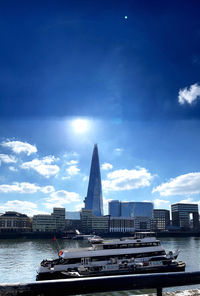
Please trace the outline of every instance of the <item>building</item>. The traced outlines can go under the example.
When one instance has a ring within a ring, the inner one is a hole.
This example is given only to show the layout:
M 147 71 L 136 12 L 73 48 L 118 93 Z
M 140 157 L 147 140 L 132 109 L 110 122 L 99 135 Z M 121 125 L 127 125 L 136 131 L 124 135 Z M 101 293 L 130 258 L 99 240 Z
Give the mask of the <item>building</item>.
M 32 221 L 32 227 L 34 232 L 63 232 L 65 229 L 65 208 L 53 208 L 53 213 L 49 214 L 46 214 L 34 215 Z
M 8 211 L 4 214 L 0 215 L 0 232 L 28 232 L 32 231 L 32 226 L 30 218 L 27 215 L 12 211 Z
M 151 231 L 152 225 L 152 219 L 148 217 L 135 217 L 134 220 L 135 231 Z
M 151 229 L 152 223 L 152 219 L 148 217 L 133 217 L 135 218 L 129 217 L 110 217 L 109 230 L 111 232 L 126 232 L 145 231 L 150 231 Z
M 40 215 L 34 215 L 32 219 L 32 226 L 33 232 L 56 232 L 56 217 L 52 216 L 54 215 L 42 214 L 38 214 Z
M 65 208 L 53 208 L 53 213 L 51 214 L 54 218 L 55 216 L 56 222 L 56 230 L 57 232 L 61 232 L 64 231 L 65 227 Z
M 199 221 L 198 204 L 189 204 L 177 203 L 172 205 L 171 204 L 172 218 L 172 225 L 178 227 L 183 230 L 194 229 L 196 229 L 195 230 L 199 228 Z
M 153 203 L 149 202 L 121 202 L 117 200 L 116 200 L 109 202 L 109 213 L 111 217 L 128 217 L 126 218 L 135 217 L 147 217 L 152 218 L 153 207 Z
M 153 230 L 158 231 L 163 231 L 168 229 L 170 225 L 170 212 L 169 210 L 161 209 L 154 209 L 153 212 Z
M 110 217 L 109 230 L 109 232 L 133 232 L 135 231 L 134 222 L 134 218 L 120 217 Z
M 109 229 L 109 216 L 95 216 L 92 212 L 92 210 L 90 210 L 82 209 L 81 214 L 81 218 L 82 232 L 85 233 L 94 233 L 99 234 L 108 233 Z
M 99 160 L 97 143 L 96 145 L 95 143 L 94 147 L 91 164 L 89 181 L 87 195 L 84 202 L 85 202 L 85 209 L 88 210 L 92 210 L 92 213 L 97 216 L 103 216 L 103 204 L 102 193 L 101 178 Z
M 72 211 L 74 212 L 70 211 L 66 211 L 66 215 L 65 218 L 71 220 L 80 220 L 80 211 Z
M 65 222 L 65 231 L 71 231 L 80 230 L 78 231 L 82 232 L 82 224 L 80 219 L 66 219 Z
M 110 216 L 113 217 L 120 217 L 121 215 L 121 204 L 119 200 L 113 200 L 109 202 L 108 205 L 108 211 Z
M 73 212 L 69 211 L 66 211 L 65 229 L 67 231 L 72 231 L 79 230 L 81 233 L 82 229 L 81 220 L 80 214 L 80 211 Z

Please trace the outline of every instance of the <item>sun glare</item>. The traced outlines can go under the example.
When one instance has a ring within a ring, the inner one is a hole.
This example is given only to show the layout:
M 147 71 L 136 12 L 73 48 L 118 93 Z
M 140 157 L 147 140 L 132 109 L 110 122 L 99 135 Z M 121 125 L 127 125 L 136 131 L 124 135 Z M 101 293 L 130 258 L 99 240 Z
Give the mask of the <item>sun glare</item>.
M 84 119 L 77 119 L 73 121 L 72 124 L 75 132 L 79 133 L 83 133 L 87 131 L 89 127 L 88 121 Z

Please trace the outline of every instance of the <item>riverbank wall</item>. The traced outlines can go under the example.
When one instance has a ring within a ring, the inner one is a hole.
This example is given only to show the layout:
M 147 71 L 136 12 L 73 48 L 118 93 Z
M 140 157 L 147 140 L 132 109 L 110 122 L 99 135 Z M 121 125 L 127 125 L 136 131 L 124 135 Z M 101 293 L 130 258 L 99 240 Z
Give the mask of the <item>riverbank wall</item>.
M 52 239 L 55 237 L 58 239 L 72 239 L 75 235 L 76 234 L 71 232 L 67 233 L 67 232 L 63 233 L 41 232 L 0 232 L 0 239 Z M 160 238 L 165 237 L 200 237 L 200 231 L 193 232 L 186 231 L 172 232 L 166 231 L 168 232 L 158 232 L 156 233 L 156 237 Z M 129 237 L 133 236 L 133 233 L 117 233 L 111 232 L 113 233 L 108 233 L 98 234 L 100 235 L 104 238 L 112 238 Z

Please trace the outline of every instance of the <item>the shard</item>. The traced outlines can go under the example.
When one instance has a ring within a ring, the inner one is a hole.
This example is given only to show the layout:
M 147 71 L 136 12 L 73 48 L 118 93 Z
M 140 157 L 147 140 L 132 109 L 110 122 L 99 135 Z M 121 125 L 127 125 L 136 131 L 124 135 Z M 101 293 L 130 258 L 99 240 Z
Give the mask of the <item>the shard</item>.
M 97 216 L 102 216 L 103 214 L 103 204 L 102 193 L 101 178 L 99 160 L 97 143 L 96 145 L 95 143 L 94 147 L 91 164 L 89 181 L 87 195 L 85 199 L 85 209 L 92 210 L 92 213 Z

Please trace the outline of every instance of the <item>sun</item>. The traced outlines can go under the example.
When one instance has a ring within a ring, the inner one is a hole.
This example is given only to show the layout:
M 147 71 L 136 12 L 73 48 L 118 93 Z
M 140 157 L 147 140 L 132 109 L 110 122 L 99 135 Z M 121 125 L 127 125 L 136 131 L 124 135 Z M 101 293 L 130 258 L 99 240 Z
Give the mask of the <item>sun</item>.
M 73 128 L 76 133 L 83 133 L 87 131 L 89 127 L 88 120 L 84 119 L 77 119 L 73 120 L 72 124 Z

